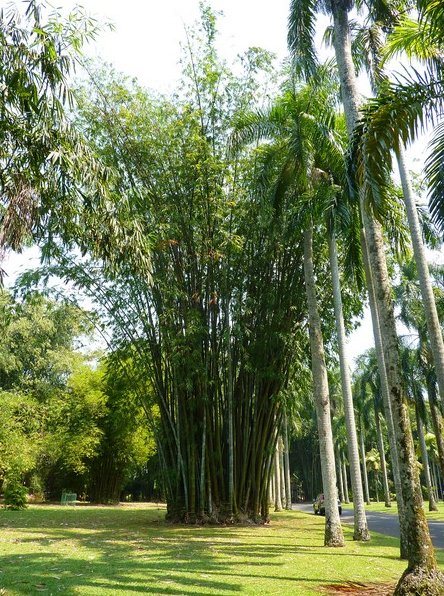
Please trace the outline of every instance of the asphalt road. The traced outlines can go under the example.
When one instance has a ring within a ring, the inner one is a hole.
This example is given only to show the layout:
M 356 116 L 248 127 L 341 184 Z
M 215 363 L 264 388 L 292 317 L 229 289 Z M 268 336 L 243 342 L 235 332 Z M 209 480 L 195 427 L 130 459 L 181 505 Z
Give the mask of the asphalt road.
M 398 515 L 391 513 L 385 513 L 373 512 L 367 508 L 366 513 L 369 530 L 390 536 L 399 537 L 399 526 Z M 431 538 L 435 548 L 444 548 L 444 522 L 428 521 Z M 296 503 L 291 506 L 295 509 L 314 515 L 313 511 L 313 507 L 311 503 Z M 343 523 L 353 524 L 353 510 L 344 510 L 341 518 Z

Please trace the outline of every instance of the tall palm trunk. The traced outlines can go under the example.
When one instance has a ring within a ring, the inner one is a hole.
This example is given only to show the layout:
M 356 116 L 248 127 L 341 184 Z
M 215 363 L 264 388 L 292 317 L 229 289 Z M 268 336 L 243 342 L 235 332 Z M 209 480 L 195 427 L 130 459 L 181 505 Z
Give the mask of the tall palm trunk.
M 384 412 L 387 425 L 392 467 L 395 485 L 398 513 L 402 518 L 404 508 L 401 481 L 398 459 L 398 453 L 390 398 L 390 394 L 379 321 L 374 284 L 371 272 L 372 268 L 369 262 L 364 231 L 362 237 L 362 252 L 372 323 L 374 339 L 384 406 Z M 356 82 L 356 78 L 351 51 L 350 32 L 347 9 L 337 0 L 333 4 L 333 10 L 335 37 L 335 51 L 341 82 L 341 91 L 349 137 L 351 138 L 355 124 L 359 116 L 359 97 Z M 407 539 L 402 525 L 400 533 L 401 558 L 407 558 Z
M 288 428 L 288 422 L 286 414 L 284 417 L 284 463 L 285 475 L 286 495 L 287 493 L 286 509 L 291 510 L 292 508 L 291 485 L 290 464 L 289 451 Z
M 424 427 L 420 412 L 417 404 L 415 404 L 415 411 L 419 443 L 423 469 L 429 501 L 429 511 L 437 511 L 438 509 L 436 504 L 430 472 L 429 461 L 425 439 L 424 431 Z
M 431 467 L 433 474 L 433 482 L 435 489 L 435 494 L 437 503 L 440 499 L 443 500 L 443 498 L 442 487 L 440 478 L 439 469 L 435 461 L 431 460 Z
M 440 412 L 436 404 L 430 401 L 430 406 L 432 422 L 437 444 L 439 465 L 441 473 L 444 477 L 444 422 Z
M 324 545 L 329 546 L 344 546 L 344 539 L 338 511 L 336 477 L 334 451 L 330 412 L 330 404 L 328 383 L 324 352 L 324 348 L 317 302 L 314 273 L 312 238 L 313 230 L 311 222 L 304 233 L 304 273 L 309 319 L 309 330 L 311 351 L 314 398 L 316 407 L 323 489 L 325 501 L 325 534 Z
M 436 438 L 438 454 L 438 461 L 441 474 L 444 475 L 444 420 L 439 407 L 435 381 L 433 377 L 427 369 L 428 368 L 424 366 L 422 370 L 426 379 L 427 387 L 428 399 L 430 410 L 433 429 Z
M 379 325 L 379 317 L 376 306 L 376 300 L 374 291 L 370 265 L 369 263 L 364 233 L 362 233 L 362 249 L 363 261 L 367 283 L 368 292 L 376 354 L 384 409 L 384 416 L 386 421 L 389 444 L 389 450 L 395 487 L 398 515 L 402 517 L 404 504 L 402 494 L 401 478 L 399 468 L 398 450 L 395 433 L 386 368 Z M 407 559 L 407 540 L 404 534 L 404 528 L 400 527 L 400 550 L 401 558 Z
M 403 149 L 401 145 L 396 154 L 399 172 L 402 186 L 404 199 L 412 242 L 414 257 L 417 269 L 420 288 L 427 327 L 429 340 L 434 363 L 441 402 L 444 409 L 444 344 L 429 272 L 424 244 L 422 238 L 418 215 L 408 172 L 406 167 Z
M 369 258 L 377 289 L 376 296 L 381 330 L 393 418 L 397 442 L 402 494 L 404 506 L 400 521 L 407 544 L 408 567 L 399 582 L 395 594 L 399 595 L 413 593 L 419 584 L 428 583 L 434 588 L 441 583 L 444 591 L 444 576 L 437 571 L 436 561 L 424 512 L 421 488 L 410 423 L 408 407 L 402 384 L 399 350 L 389 279 L 386 265 L 380 226 L 364 213 L 364 217 L 367 221 Z
M 350 468 L 350 472 L 353 496 L 354 518 L 354 540 L 366 541 L 370 539 L 366 517 L 359 462 L 359 452 L 350 376 L 348 359 L 346 352 L 346 340 L 343 313 L 336 243 L 334 231 L 329 234 L 329 256 L 333 290 L 333 297 L 338 346 L 342 390 L 347 436 L 347 445 Z
M 274 472 L 275 484 L 274 482 L 275 490 L 275 511 L 282 511 L 283 509 L 281 495 L 282 495 L 281 488 L 281 477 L 280 462 L 279 447 L 276 443 L 275 456 L 274 468 Z
M 381 427 L 379 411 L 375 410 L 375 420 L 379 454 L 380 456 L 382 476 L 383 478 L 383 486 L 385 507 L 391 507 L 391 502 L 388 479 L 387 468 L 385 457 L 384 441 Z
M 429 460 L 429 467 L 432 485 L 433 494 L 434 494 L 435 503 L 438 503 L 440 496 L 439 498 L 438 487 L 438 482 L 436 472 L 436 465 L 434 461 L 433 460 Z
M 285 467 L 284 456 L 283 441 L 282 436 L 278 439 L 279 451 L 280 466 L 281 478 L 281 484 L 282 502 L 283 508 L 287 508 L 288 499 L 287 492 L 287 487 L 285 479 Z
M 438 468 L 435 464 L 435 473 L 437 481 L 437 485 L 439 488 L 439 493 L 440 497 L 439 497 L 443 502 L 444 500 L 444 480 L 442 475 L 441 475 L 439 467 Z
M 347 474 L 347 468 L 346 463 L 345 456 L 343 456 L 342 461 L 342 471 L 343 477 L 344 493 L 344 501 L 347 505 L 350 502 L 349 497 L 348 481 Z
M 397 442 L 402 494 L 404 506 L 400 522 L 407 546 L 408 565 L 407 569 L 399 581 L 395 592 L 397 596 L 414 593 L 420 585 L 422 594 L 444 592 L 444 576 L 438 571 L 429 532 L 422 505 L 422 496 L 415 456 L 407 405 L 402 386 L 396 329 L 391 296 L 391 291 L 384 254 L 381 229 L 372 217 L 367 214 L 362 203 L 361 208 L 368 247 L 369 260 L 373 277 L 381 337 L 383 346 L 395 430 Z M 347 5 L 343 0 L 332 0 L 331 6 L 333 15 L 335 52 L 341 83 L 341 88 L 348 131 L 351 137 L 358 115 L 358 97 L 355 73 L 352 59 L 350 33 Z
M 339 493 L 341 502 L 345 502 L 345 497 L 343 480 L 343 476 L 341 466 L 342 466 L 339 448 L 336 448 L 336 458 L 337 472 L 337 476 L 339 480 Z
M 368 477 L 366 461 L 366 456 L 364 438 L 364 433 L 361 425 L 360 439 L 361 447 L 362 473 L 364 484 L 364 490 L 365 498 L 367 505 L 370 505 L 369 487 L 368 482 Z

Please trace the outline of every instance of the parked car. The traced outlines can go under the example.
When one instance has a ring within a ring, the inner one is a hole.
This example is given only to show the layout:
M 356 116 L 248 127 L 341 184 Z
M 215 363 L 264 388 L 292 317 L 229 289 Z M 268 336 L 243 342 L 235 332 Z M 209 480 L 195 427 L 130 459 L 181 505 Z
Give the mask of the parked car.
M 325 515 L 324 494 L 320 493 L 317 497 L 313 503 L 314 514 L 317 515 Z M 341 502 L 338 498 L 338 507 L 339 515 L 342 515 L 342 509 Z

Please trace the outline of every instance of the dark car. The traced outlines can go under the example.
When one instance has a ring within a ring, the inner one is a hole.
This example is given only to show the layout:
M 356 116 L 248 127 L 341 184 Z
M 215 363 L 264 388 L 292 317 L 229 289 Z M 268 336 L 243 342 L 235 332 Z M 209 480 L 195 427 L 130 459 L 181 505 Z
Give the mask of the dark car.
M 319 494 L 316 499 L 313 503 L 314 514 L 317 515 L 325 515 L 324 494 Z M 342 515 L 342 509 L 341 502 L 338 498 L 338 507 L 339 515 Z

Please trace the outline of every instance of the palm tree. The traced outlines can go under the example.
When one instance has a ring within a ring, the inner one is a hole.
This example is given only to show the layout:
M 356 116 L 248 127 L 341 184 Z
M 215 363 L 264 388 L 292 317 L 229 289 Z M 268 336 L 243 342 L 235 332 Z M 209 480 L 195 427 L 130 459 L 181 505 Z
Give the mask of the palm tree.
M 338 348 L 341 377 L 341 383 L 345 415 L 345 420 L 348 440 L 347 445 L 350 466 L 353 496 L 354 514 L 354 539 L 365 541 L 370 539 L 367 525 L 362 488 L 362 483 L 359 462 L 359 453 L 354 412 L 349 366 L 349 362 L 346 351 L 346 340 L 339 273 L 335 232 L 331 230 L 328 238 L 330 267 L 333 289 L 333 298 L 338 344 Z
M 443 230 L 444 218 L 444 178 L 441 167 L 442 153 L 444 142 L 444 127 L 441 119 L 444 96 L 442 44 L 444 40 L 443 12 L 441 3 L 433 0 L 417 0 L 418 18 L 415 20 L 406 16 L 398 20 L 388 38 L 385 53 L 386 60 L 401 52 L 405 53 L 408 58 L 415 58 L 423 63 L 425 67 L 423 72 L 419 72 L 417 67 L 404 71 L 401 76 L 393 82 L 386 81 L 379 91 L 378 97 L 368 103 L 363 111 L 358 131 L 366 131 L 366 153 L 368 172 L 379 183 L 372 188 L 383 187 L 387 172 L 391 170 L 392 160 L 391 149 L 396 153 L 409 141 L 413 141 L 426 123 L 436 124 L 433 139 L 429 146 L 430 153 L 426 161 L 425 174 L 427 184 L 429 188 L 430 208 L 434 220 Z M 372 193 L 370 187 L 367 192 Z
M 416 426 L 424 476 L 426 485 L 429 502 L 429 511 L 437 511 L 437 507 L 433 491 L 429 465 L 429 461 L 425 439 L 424 425 L 427 417 L 425 404 L 423 394 L 423 385 L 418 364 L 418 356 L 417 351 L 404 347 L 402 353 L 403 368 L 406 381 L 407 392 L 410 400 L 414 405 L 416 422 Z
M 336 57 L 339 67 L 343 101 L 346 114 L 347 126 L 350 136 L 358 115 L 358 96 L 352 58 L 346 6 L 337 2 L 332 5 L 327 5 L 321 2 L 305 2 L 301 0 L 294 0 L 291 5 L 289 24 L 289 45 L 305 73 L 309 74 L 313 72 L 316 66 L 316 53 L 313 45 L 315 13 L 319 9 L 332 10 L 334 20 Z M 390 393 L 382 341 L 380 323 L 380 314 L 377 309 L 374 282 L 371 272 L 376 268 L 386 270 L 380 241 L 378 251 L 373 251 L 375 256 L 379 255 L 381 265 L 370 263 L 364 231 L 363 234 L 362 255 L 365 269 L 376 349 L 384 399 L 386 417 L 389 428 L 389 434 L 398 503 L 398 510 L 402 515 L 403 507 L 403 500 L 401 484 L 401 476 L 399 472 L 395 431 L 392 415 L 392 408 L 390 400 Z M 363 210 L 363 218 L 372 231 L 379 232 L 379 228 Z M 406 544 L 404 525 L 401 524 L 401 557 L 406 556 L 404 545 Z M 394 331 L 394 319 L 390 323 Z M 386 289 L 385 296 L 389 295 Z M 399 389 L 399 380 L 396 385 Z
M 342 458 L 341 454 L 347 443 L 347 438 L 345 428 L 345 422 L 343 413 L 333 412 L 333 418 L 332 422 L 333 426 L 333 432 L 335 447 L 335 455 L 337 470 L 337 474 L 339 485 L 339 490 L 340 498 L 342 502 L 348 502 L 348 500 L 346 501 L 346 485 L 344 482 L 344 478 L 342 466 Z
M 282 496 L 281 473 L 280 450 L 279 439 L 275 447 L 274 469 L 274 482 L 275 492 L 274 497 L 275 511 L 283 511 L 282 500 Z
M 319 442 L 321 455 L 321 464 L 326 517 L 325 536 L 325 544 L 331 546 L 344 546 L 344 541 L 340 524 L 337 503 L 337 494 L 333 439 L 331 425 L 329 391 L 320 319 L 316 295 L 313 259 L 313 226 L 310 221 L 304 233 L 304 274 L 309 317 L 309 327 L 312 362 L 312 367 L 315 401 L 317 413 Z
M 402 480 L 402 494 L 405 505 L 400 524 L 408 546 L 408 568 L 399 581 L 395 594 L 399 595 L 413 591 L 415 584 L 429 585 L 431 589 L 444 586 L 444 576 L 437 571 L 430 535 L 422 506 L 422 497 L 418 472 L 415 463 L 414 448 L 407 405 L 402 384 L 401 367 L 389 278 L 385 257 L 381 226 L 368 211 L 364 200 L 366 187 L 362 186 L 360 194 L 360 204 L 366 244 L 372 276 L 367 278 L 367 286 L 374 285 L 379 327 L 384 353 L 385 369 L 381 374 L 387 374 L 398 449 L 399 466 Z M 289 44 L 292 51 L 303 55 L 307 71 L 312 70 L 315 63 L 315 51 L 310 36 L 313 32 L 316 10 L 322 8 L 327 9 L 333 17 L 335 51 L 341 85 L 342 97 L 350 140 L 359 117 L 359 98 L 354 67 L 352 59 L 348 13 L 353 4 L 342 0 L 333 0 L 328 4 L 314 0 L 292 0 L 290 10 Z
M 382 396 L 382 391 L 377 362 L 375 350 L 371 349 L 359 357 L 358 367 L 356 373 L 355 390 L 359 402 L 365 401 L 368 389 L 371 395 L 374 414 L 375 426 L 383 483 L 385 506 L 391 507 L 390 493 L 389 490 L 387 468 L 385 458 L 384 438 L 381 426 L 380 416 L 383 411 L 384 407 Z
M 414 331 L 417 336 L 418 343 L 417 350 L 417 361 L 427 389 L 429 405 L 432 423 L 437 442 L 438 458 L 442 474 L 444 470 L 444 425 L 439 402 L 436 385 L 437 385 L 436 372 L 428 339 L 426 322 L 416 275 L 416 264 L 414 259 L 401 264 L 400 271 L 400 281 L 395 287 L 395 297 L 400 309 L 399 318 L 410 332 Z M 442 291 L 435 287 L 435 291 L 438 302 L 441 306 L 442 298 Z M 435 267 L 434 274 L 439 277 L 440 269 Z
M 345 503 L 349 504 L 349 493 L 348 486 L 347 467 L 347 463 L 345 458 L 345 454 L 343 452 L 342 457 L 342 471 L 344 490 Z
M 332 186 L 326 173 L 320 166 L 324 166 L 325 152 L 337 159 L 338 154 L 336 139 L 331 126 L 334 121 L 334 111 L 328 106 L 332 96 L 330 90 L 317 85 L 296 90 L 288 88 L 280 101 L 267 113 L 246 115 L 239 121 L 235 135 L 235 144 L 249 142 L 258 138 L 276 138 L 275 146 L 268 149 L 280 156 L 280 169 L 275 186 L 275 205 L 280 203 L 280 195 L 290 192 L 296 197 L 305 197 L 301 210 L 301 225 L 305 226 L 304 241 L 304 274 L 308 313 L 314 392 L 317 416 L 322 475 L 326 514 L 325 535 L 325 545 L 340 546 L 344 544 L 337 506 L 337 493 L 333 443 L 331 427 L 328 382 L 320 320 L 316 295 L 313 259 L 313 227 L 310 209 L 315 202 L 316 193 L 331 193 Z M 309 197 L 308 210 L 306 197 Z
M 367 387 L 364 379 L 359 379 L 362 381 L 358 385 L 358 393 L 355 392 L 355 403 L 357 411 L 358 425 L 360 441 L 360 451 L 362 470 L 363 485 L 366 504 L 370 506 L 370 499 L 368 479 L 368 474 L 366 462 L 365 435 L 364 427 L 367 431 L 370 419 L 370 405 L 367 392 Z
M 403 192 L 403 198 L 406 210 L 414 256 L 416 263 L 427 327 L 433 356 L 437 373 L 438 384 L 441 396 L 444 404 L 444 344 L 432 287 L 421 225 L 409 174 L 406 165 L 402 139 L 393 145 L 394 149 Z M 381 23 L 372 23 L 372 35 L 368 35 L 371 54 L 376 58 L 372 61 L 366 61 L 366 69 L 373 69 L 370 79 L 374 82 L 372 89 L 376 92 L 380 86 L 388 85 L 388 80 L 382 69 L 386 60 L 401 52 L 403 47 L 407 50 L 410 57 L 412 53 L 412 44 L 417 57 L 439 62 L 442 58 L 438 48 L 430 47 L 429 32 L 428 27 L 419 28 L 419 24 L 404 16 L 396 25 L 393 33 L 389 35 L 387 49 L 383 47 L 384 34 Z M 385 182 L 379 169 L 378 174 L 380 183 L 384 186 Z M 383 168 L 384 175 L 389 176 L 389 169 Z M 365 36 L 365 27 L 358 32 Z M 367 44 L 359 43 L 357 47 L 361 48 Z M 427 41 L 423 38 L 427 34 Z

